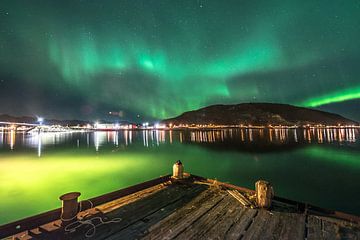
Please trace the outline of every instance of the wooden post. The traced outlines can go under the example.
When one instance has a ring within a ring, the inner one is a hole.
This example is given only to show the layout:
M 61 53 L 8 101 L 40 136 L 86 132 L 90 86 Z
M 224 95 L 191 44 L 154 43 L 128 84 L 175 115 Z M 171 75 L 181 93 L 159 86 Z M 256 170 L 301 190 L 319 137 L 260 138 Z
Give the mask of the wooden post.
M 269 182 L 262 180 L 260 180 L 255 183 L 256 195 L 256 202 L 259 208 L 270 208 L 271 206 L 272 199 L 274 195 L 273 189 Z
M 78 197 L 81 195 L 80 192 L 69 192 L 71 193 L 67 193 L 59 197 L 60 200 L 62 200 L 62 204 L 61 215 L 60 217 L 62 221 L 62 225 L 65 226 L 70 223 L 77 219 L 78 207 Z
M 184 168 L 180 160 L 178 160 L 173 166 L 173 175 L 172 177 L 176 179 L 182 179 L 183 177 L 184 172 Z

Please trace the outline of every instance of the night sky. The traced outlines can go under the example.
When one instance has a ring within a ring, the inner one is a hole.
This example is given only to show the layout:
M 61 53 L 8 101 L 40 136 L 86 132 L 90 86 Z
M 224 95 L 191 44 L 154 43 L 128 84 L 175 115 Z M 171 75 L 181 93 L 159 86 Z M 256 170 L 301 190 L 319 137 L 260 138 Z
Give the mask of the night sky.
M 107 117 L 109 111 L 118 112 L 121 119 L 134 120 L 155 119 L 171 117 L 186 111 L 217 103 L 267 102 L 286 103 L 336 112 L 360 122 L 360 0 L 337 1 L 319 0 L 280 1 L 270 0 L 126 0 L 56 0 L 40 1 L 0 0 L 0 112 L 18 115 L 40 115 L 45 117 L 91 119 Z

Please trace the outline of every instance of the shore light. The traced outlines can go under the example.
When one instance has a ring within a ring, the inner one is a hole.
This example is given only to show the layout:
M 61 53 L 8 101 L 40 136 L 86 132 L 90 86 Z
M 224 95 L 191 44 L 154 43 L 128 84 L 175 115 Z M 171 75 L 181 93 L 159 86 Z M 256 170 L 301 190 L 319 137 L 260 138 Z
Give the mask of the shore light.
M 44 120 L 42 117 L 38 117 L 37 120 L 37 121 L 41 126 Z

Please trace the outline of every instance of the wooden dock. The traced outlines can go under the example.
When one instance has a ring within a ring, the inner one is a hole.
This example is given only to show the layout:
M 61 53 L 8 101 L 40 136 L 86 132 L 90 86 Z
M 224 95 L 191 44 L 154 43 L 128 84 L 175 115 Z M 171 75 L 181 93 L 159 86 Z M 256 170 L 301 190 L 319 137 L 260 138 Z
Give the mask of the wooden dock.
M 61 208 L 46 213 L 5 225 L 0 226 L 0 238 L 11 239 L 123 239 L 310 239 L 360 239 L 360 218 L 352 215 L 321 209 L 305 204 L 276 197 L 272 201 L 272 207 L 268 209 L 257 208 L 254 198 L 254 191 L 229 184 L 190 175 L 184 180 L 172 180 L 170 176 L 163 177 L 131 187 L 91 199 L 80 202 L 80 209 L 76 220 L 71 221 L 65 226 L 61 226 L 60 214 Z

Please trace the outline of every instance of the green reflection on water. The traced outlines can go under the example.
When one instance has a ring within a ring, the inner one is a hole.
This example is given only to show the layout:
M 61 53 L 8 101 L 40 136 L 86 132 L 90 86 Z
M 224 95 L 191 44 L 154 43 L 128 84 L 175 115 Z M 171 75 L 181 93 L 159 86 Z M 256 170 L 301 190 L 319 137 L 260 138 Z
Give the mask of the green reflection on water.
M 178 142 L 149 145 L 151 147 L 145 147 L 141 138 L 136 138 L 131 145 L 120 144 L 116 147 L 113 143 L 102 144 L 96 152 L 94 146 L 76 148 L 76 143 L 71 143 L 54 147 L 45 148 L 43 153 L 39 159 L 36 149 L 23 151 L 18 148 L 9 152 L 0 152 L 0 224 L 12 221 L 52 209 L 60 206 L 59 196 L 65 192 L 78 191 L 82 193 L 81 200 L 93 197 L 170 173 L 174 162 L 178 159 L 182 160 L 187 172 L 247 187 L 254 188 L 254 182 L 259 179 L 269 180 L 274 186 L 277 195 L 296 200 L 308 202 L 327 208 L 341 210 L 352 213 L 360 214 L 360 190 L 354 190 L 354 184 L 360 183 L 360 153 L 356 147 L 351 149 L 335 145 L 311 144 L 300 144 L 296 147 L 284 145 L 282 150 L 263 152 L 240 150 L 236 144 L 230 149 L 220 147 L 214 148 L 214 144 L 182 143 Z M 351 192 L 352 198 L 347 197 Z
M 327 148 L 316 146 L 318 147 L 313 147 L 306 149 L 308 150 L 304 153 L 306 154 L 321 161 L 328 162 L 330 161 L 340 165 L 346 165 L 350 167 L 359 168 L 360 168 L 360 155 L 358 151 L 357 152 L 353 151 L 329 148 Z

